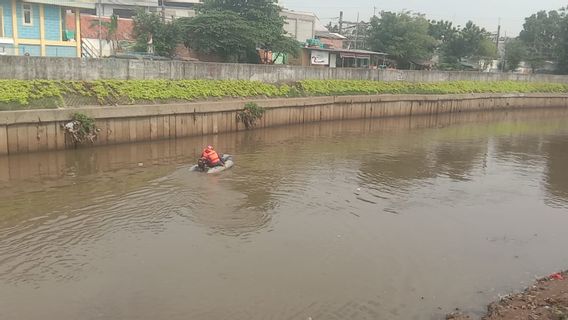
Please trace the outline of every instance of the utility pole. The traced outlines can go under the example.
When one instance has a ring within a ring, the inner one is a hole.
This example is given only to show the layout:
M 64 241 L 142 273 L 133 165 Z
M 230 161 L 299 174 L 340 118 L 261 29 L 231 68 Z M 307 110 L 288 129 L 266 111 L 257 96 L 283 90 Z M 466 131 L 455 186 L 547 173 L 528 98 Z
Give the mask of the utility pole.
M 499 49 L 500 29 L 501 31 L 500 21 L 501 19 L 499 18 L 497 34 L 496 41 L 496 43 L 497 53 Z
M 505 42 L 505 46 L 503 52 L 503 59 L 502 68 L 502 72 L 505 72 L 506 70 L 506 65 L 507 61 L 506 56 L 506 40 Z M 506 31 L 505 33 L 505 39 L 506 37 Z
M 358 37 L 359 31 L 359 11 L 357 14 L 356 29 L 355 34 L 356 32 L 355 37 L 355 43 L 354 45 L 356 50 L 357 48 Z
M 501 29 L 500 22 L 501 19 L 499 17 L 498 26 L 496 40 L 496 50 L 498 55 L 500 55 L 499 46 Z M 498 58 L 501 58 L 502 69 L 504 72 L 505 68 L 506 61 L 505 56 L 503 51 L 503 56 Z
M 101 18 L 103 8 L 101 0 L 98 0 L 98 32 L 99 52 L 99 58 L 102 58 L 102 20 L 102 16 Z
M 373 17 L 377 16 L 376 15 L 377 6 L 376 8 L 376 6 L 373 6 L 374 11 L 373 12 Z
M 339 22 L 339 32 L 337 33 L 342 34 L 343 28 L 343 11 L 340 11 Z

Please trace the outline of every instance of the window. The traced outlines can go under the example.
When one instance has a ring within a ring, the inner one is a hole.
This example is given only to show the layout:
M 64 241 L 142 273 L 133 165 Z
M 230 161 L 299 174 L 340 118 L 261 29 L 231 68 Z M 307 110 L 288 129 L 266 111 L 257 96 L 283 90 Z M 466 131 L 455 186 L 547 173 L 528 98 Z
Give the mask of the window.
M 27 3 L 23 3 L 22 5 L 23 19 L 23 25 L 32 25 L 32 5 Z
M 113 9 L 113 14 L 121 18 L 133 18 L 136 14 L 137 13 L 133 10 L 127 9 Z
M 81 9 L 81 15 L 85 14 L 86 15 L 90 15 L 95 16 L 97 15 L 96 10 L 97 9 Z

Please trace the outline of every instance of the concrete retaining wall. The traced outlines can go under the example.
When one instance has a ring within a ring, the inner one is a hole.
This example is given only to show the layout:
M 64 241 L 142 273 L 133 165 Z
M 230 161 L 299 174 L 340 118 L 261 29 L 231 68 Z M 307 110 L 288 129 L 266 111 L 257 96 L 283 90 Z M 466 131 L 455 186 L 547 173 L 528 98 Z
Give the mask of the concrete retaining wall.
M 538 108 L 568 107 L 568 95 L 540 94 L 479 94 L 475 95 L 394 95 L 325 97 L 310 98 L 251 100 L 266 109 L 265 117 L 258 123 L 258 128 L 285 125 L 290 125 L 321 121 L 372 118 L 399 116 L 432 115 L 474 111 L 486 111 L 511 108 Z M 176 138 L 220 133 L 244 130 L 244 126 L 236 121 L 237 111 L 242 109 L 246 101 L 191 103 L 180 105 L 165 105 L 80 108 L 80 111 L 96 119 L 96 124 L 100 131 L 95 145 L 101 145 Z M 55 110 L 11 111 L 0 112 L 0 154 L 7 154 L 73 148 L 73 144 L 62 128 L 76 110 L 70 109 Z
M 65 80 L 133 79 L 137 80 L 146 79 L 230 79 L 255 80 L 272 83 L 277 82 L 289 82 L 307 79 L 377 80 L 384 81 L 436 82 L 454 80 L 491 81 L 506 80 L 540 82 L 547 82 L 568 83 L 568 76 L 542 75 L 525 75 L 506 73 L 419 71 L 380 70 L 363 69 L 262 65 L 207 63 L 196 63 L 176 61 L 151 61 L 116 59 L 94 59 L 6 56 L 0 56 L 0 79 L 14 79 L 27 80 L 42 79 Z

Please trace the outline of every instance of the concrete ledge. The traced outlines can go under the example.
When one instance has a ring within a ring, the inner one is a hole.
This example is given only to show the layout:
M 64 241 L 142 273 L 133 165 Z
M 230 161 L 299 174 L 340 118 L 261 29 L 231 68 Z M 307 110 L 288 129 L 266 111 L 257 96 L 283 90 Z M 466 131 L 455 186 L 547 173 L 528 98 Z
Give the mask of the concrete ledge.
M 226 112 L 233 112 L 242 109 L 246 103 L 251 102 L 256 103 L 266 109 L 298 107 L 305 107 L 335 104 L 349 104 L 395 102 L 430 101 L 479 100 L 501 98 L 539 99 L 546 98 L 568 98 L 568 94 L 556 94 L 536 93 L 532 94 L 467 94 L 445 95 L 364 95 L 287 98 L 236 100 L 205 102 L 193 102 L 178 104 L 150 105 L 139 105 L 108 107 L 98 106 L 68 109 L 47 109 L 12 111 L 0 111 L 0 125 L 7 125 L 68 121 L 73 113 L 80 112 L 97 119 L 125 118 L 183 114 L 196 114 Z
M 89 107 L 72 109 L 11 111 L 0 112 L 0 154 L 5 154 L 74 148 L 74 144 L 65 133 L 61 125 L 70 120 L 71 115 L 76 112 L 81 112 L 96 119 L 96 125 L 100 130 L 95 145 L 103 145 L 196 136 L 244 130 L 244 125 L 236 120 L 237 111 L 241 110 L 247 102 L 254 102 L 266 109 L 265 115 L 256 125 L 260 128 L 322 121 L 422 115 L 434 115 L 446 113 L 469 112 L 490 112 L 494 110 L 506 109 L 568 107 L 568 94 L 461 94 L 459 95 L 377 95 L 337 96 L 219 101 L 186 103 L 182 104 L 122 106 L 112 107 Z

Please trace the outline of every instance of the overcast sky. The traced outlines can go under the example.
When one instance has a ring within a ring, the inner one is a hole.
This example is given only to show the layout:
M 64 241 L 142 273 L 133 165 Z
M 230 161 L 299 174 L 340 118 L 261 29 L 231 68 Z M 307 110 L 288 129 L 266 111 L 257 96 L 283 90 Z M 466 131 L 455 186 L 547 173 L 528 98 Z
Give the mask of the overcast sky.
M 344 20 L 355 21 L 359 11 L 360 20 L 366 20 L 373 15 L 373 7 L 377 7 L 377 12 L 382 10 L 393 11 L 409 10 L 426 14 L 429 19 L 440 19 L 449 20 L 461 25 L 470 20 L 490 31 L 496 31 L 499 19 L 501 19 L 502 30 L 509 36 L 516 36 L 522 29 L 524 18 L 540 10 L 556 10 L 568 4 L 567 0 L 432 0 L 428 1 L 408 0 L 377 1 L 369 0 L 279 0 L 280 5 L 293 10 L 314 12 L 325 25 L 330 21 L 337 22 L 341 9 L 344 13 Z

